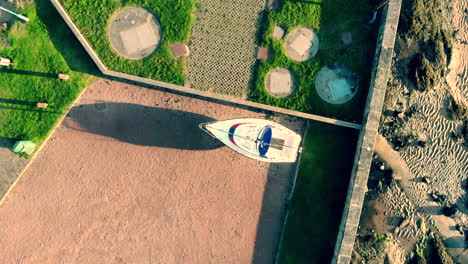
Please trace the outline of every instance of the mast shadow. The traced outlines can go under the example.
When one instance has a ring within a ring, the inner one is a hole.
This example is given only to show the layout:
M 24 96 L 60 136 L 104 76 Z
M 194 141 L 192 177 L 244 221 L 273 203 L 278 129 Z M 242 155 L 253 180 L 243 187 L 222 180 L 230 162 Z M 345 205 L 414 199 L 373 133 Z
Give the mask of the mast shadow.
M 224 146 L 219 140 L 213 138 L 199 128 L 199 123 L 215 121 L 215 119 L 194 113 L 170 109 L 161 108 L 125 103 L 104 102 L 100 103 L 80 105 L 73 108 L 64 123 L 65 127 L 71 128 L 76 130 L 108 137 L 124 142 L 137 145 L 179 149 L 196 150 L 207 150 L 214 149 Z

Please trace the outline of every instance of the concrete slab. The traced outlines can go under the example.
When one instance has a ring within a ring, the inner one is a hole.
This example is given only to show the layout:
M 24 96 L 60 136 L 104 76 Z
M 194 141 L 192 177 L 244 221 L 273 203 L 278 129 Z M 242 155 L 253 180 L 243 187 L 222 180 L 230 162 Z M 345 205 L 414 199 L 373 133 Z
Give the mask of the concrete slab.
M 28 164 L 28 160 L 23 158 L 16 154 L 11 151 L 13 144 L 12 140 L 0 137 L 0 200 L 4 196 L 10 187 L 12 183 L 16 180 L 18 175 L 23 168 Z
M 173 56 L 176 58 L 182 57 L 186 57 L 190 55 L 190 52 L 188 46 L 185 44 L 175 44 L 171 46 L 172 52 L 173 52 Z
M 109 31 L 110 42 L 113 49 L 120 55 L 126 58 L 137 60 L 149 56 L 157 47 L 161 39 L 160 32 L 160 26 L 155 16 L 143 8 L 135 7 L 127 7 L 118 12 L 111 20 Z
M 312 30 L 305 28 L 297 28 L 292 31 L 286 36 L 285 45 L 286 55 L 292 59 L 301 62 L 309 60 L 313 58 L 317 53 L 319 49 L 319 40 L 316 34 Z
M 293 75 L 288 69 L 282 68 L 276 68 L 268 73 L 266 77 L 266 87 L 269 92 L 273 95 L 277 97 L 283 98 L 288 96 L 292 94 L 295 90 L 294 79 Z
M 257 59 L 264 60 L 270 58 L 270 49 L 263 47 L 258 47 L 257 52 Z
M 315 81 L 315 88 L 321 99 L 331 104 L 342 104 L 347 102 L 353 98 L 357 91 L 358 85 L 358 80 L 356 74 L 347 66 L 341 63 L 334 63 L 329 65 L 322 68 L 319 72 Z
M 285 33 L 284 29 L 279 26 L 275 26 L 272 34 L 273 37 L 280 39 L 284 36 L 284 31 Z

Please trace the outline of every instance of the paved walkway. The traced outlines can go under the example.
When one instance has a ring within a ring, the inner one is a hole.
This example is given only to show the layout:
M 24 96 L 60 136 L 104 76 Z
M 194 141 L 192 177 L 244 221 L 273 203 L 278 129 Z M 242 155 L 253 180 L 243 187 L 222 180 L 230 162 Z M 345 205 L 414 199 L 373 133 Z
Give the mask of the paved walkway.
M 17 177 L 21 170 L 27 165 L 28 161 L 25 159 L 14 153 L 10 149 L 13 143 L 9 140 L 0 137 L 0 201 Z

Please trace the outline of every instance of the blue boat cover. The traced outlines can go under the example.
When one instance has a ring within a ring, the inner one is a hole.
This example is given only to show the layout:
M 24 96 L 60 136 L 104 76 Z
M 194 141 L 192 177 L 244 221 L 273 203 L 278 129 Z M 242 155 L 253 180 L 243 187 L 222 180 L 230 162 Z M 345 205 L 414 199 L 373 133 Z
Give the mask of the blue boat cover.
M 270 144 L 272 137 L 272 131 L 271 127 L 267 126 L 265 126 L 261 131 L 258 136 L 257 141 L 259 142 L 258 146 L 259 156 L 262 157 L 266 158 L 265 154 L 268 152 L 270 145 Z

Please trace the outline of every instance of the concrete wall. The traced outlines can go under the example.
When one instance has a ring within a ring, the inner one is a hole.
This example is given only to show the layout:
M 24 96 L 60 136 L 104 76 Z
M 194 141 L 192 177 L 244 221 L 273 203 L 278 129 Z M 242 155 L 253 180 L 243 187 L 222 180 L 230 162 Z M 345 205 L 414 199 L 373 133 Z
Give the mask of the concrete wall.
M 394 45 L 399 18 L 402 0 L 391 0 L 383 9 L 375 56 L 373 64 L 373 68 L 369 92 L 365 109 L 363 127 L 360 133 L 356 154 L 346 201 L 335 249 L 334 257 L 332 263 L 347 264 L 350 262 L 357 230 L 359 223 L 362 208 L 365 194 L 367 191 L 367 183 L 377 134 L 385 96 L 389 73 L 394 53 Z
M 221 94 L 198 90 L 150 79 L 109 70 L 99 58 L 98 56 L 91 46 L 81 33 L 79 29 L 73 22 L 68 14 L 60 4 L 59 0 L 50 0 L 82 45 L 104 75 L 110 76 L 124 80 L 129 80 L 137 83 L 160 87 L 174 92 L 178 92 L 187 95 L 197 96 L 206 99 L 223 103 L 237 104 L 242 106 L 255 108 L 267 111 L 275 112 L 318 121 L 356 129 L 360 129 L 362 125 L 353 123 L 315 115 L 286 109 L 262 104 L 249 101 Z

